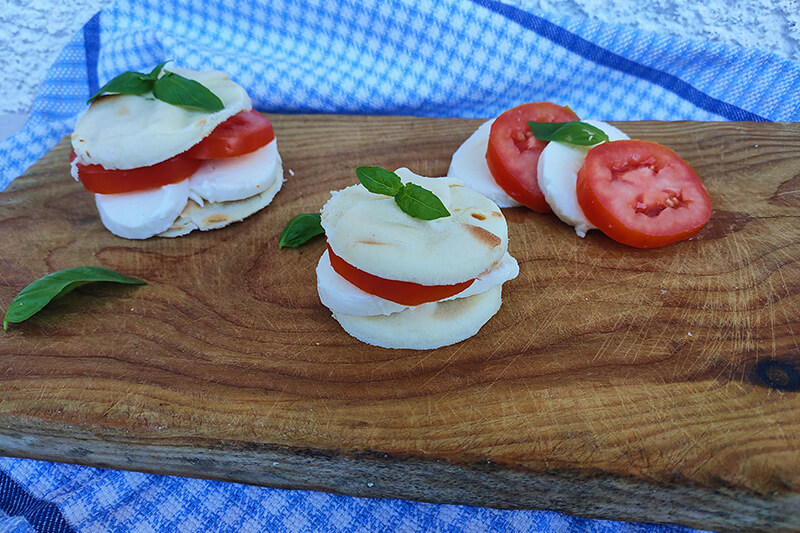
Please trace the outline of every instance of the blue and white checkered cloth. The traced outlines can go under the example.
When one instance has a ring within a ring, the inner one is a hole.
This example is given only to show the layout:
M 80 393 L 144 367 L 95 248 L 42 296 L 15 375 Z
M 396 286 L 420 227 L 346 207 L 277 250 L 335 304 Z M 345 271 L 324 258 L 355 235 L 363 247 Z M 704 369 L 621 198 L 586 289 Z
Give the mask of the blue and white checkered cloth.
M 570 106 L 581 117 L 605 120 L 721 120 L 800 121 L 800 65 L 754 50 L 740 49 L 641 32 L 582 19 L 541 17 L 492 0 L 276 0 L 259 2 L 255 0 L 121 0 L 94 16 L 64 49 L 47 74 L 23 131 L 0 143 L 0 191 L 68 133 L 89 96 L 103 83 L 123 70 L 144 70 L 168 58 L 187 68 L 223 70 L 248 90 L 258 110 L 273 112 L 331 113 L 490 117 L 524 101 L 549 100 Z M 689 531 L 680 527 L 586 520 L 544 511 L 509 511 L 274 489 L 0 457 L 0 532 L 55 531 L 246 531 L 284 530 L 371 531 Z

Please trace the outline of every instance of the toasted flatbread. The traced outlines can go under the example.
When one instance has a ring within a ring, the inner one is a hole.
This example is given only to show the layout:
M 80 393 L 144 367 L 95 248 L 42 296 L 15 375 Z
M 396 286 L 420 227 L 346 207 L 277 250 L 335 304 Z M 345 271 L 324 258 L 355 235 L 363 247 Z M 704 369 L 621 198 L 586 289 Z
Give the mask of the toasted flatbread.
M 243 88 L 228 78 L 227 74 L 217 71 L 200 72 L 168 66 L 167 70 L 201 83 L 219 97 L 225 106 L 223 110 L 213 113 L 209 113 L 169 104 L 153 98 L 151 93 L 143 95 L 114 95 L 104 96 L 95 101 L 85 113 L 78 118 L 71 139 L 73 148 L 77 155 L 76 164 L 99 164 L 108 169 L 128 169 L 148 166 L 161 162 L 187 150 L 211 133 L 219 124 L 238 113 L 252 108 L 251 100 Z
M 348 334 L 365 343 L 386 348 L 423 350 L 432 349 L 457 343 L 475 335 L 488 320 L 497 313 L 501 305 L 501 286 L 496 286 L 484 292 L 469 297 L 425 304 L 413 307 L 391 315 L 357 316 L 333 313 L 334 317 Z
M 427 178 L 418 176 L 407 169 L 400 169 L 396 172 L 404 182 L 413 182 L 434 192 L 449 210 L 452 215 L 432 220 L 423 220 L 411 217 L 399 209 L 393 198 L 370 193 L 360 184 L 335 192 L 322 209 L 322 224 L 331 247 L 338 256 L 357 268 L 380 277 L 429 285 L 452 284 L 475 278 L 494 267 L 502 258 L 507 248 L 508 234 L 506 221 L 497 205 L 487 198 L 464 187 L 461 181 L 449 178 Z
M 245 199 L 225 202 L 213 202 L 200 205 L 194 199 L 189 199 L 186 206 L 169 229 L 157 235 L 163 237 L 177 237 L 185 235 L 195 230 L 207 231 L 221 228 L 244 219 L 269 205 L 282 186 L 283 182 L 282 168 L 279 175 L 267 189 L 263 192 Z

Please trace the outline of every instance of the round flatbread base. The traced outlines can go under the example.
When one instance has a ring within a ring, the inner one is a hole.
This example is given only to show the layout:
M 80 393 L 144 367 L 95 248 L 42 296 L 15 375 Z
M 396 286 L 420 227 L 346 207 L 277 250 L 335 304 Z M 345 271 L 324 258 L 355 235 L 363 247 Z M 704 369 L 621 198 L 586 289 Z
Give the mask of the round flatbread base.
M 283 171 L 281 166 L 278 170 L 276 178 L 270 186 L 263 192 L 245 199 L 226 202 L 217 202 L 207 203 L 201 206 L 191 199 L 170 228 L 156 236 L 162 237 L 177 237 L 185 235 L 195 230 L 207 231 L 224 227 L 235 222 L 240 221 L 257 212 L 270 204 L 282 186 L 283 182 Z
M 486 322 L 500 309 L 502 286 L 497 286 L 485 292 L 465 298 L 419 305 L 391 315 L 365 316 L 357 316 L 333 313 L 333 317 L 337 320 L 346 332 L 359 340 L 368 344 L 386 348 L 423 350 L 432 349 L 457 343 L 475 335 Z

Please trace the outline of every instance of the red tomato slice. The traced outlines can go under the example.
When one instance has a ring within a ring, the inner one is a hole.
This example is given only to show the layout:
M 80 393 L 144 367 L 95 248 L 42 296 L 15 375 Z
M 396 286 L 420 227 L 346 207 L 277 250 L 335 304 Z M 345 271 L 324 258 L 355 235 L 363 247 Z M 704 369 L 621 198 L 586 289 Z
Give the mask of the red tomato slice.
M 547 142 L 536 139 L 531 132 L 527 122 L 567 122 L 579 119 L 569 108 L 549 102 L 536 102 L 521 105 L 504 112 L 492 124 L 486 155 L 486 160 L 492 175 L 499 186 L 516 201 L 537 212 L 547 213 L 552 211 L 538 185 L 537 174 L 537 166 L 539 157 Z
M 197 159 L 211 159 L 233 157 L 252 152 L 266 145 L 276 137 L 270 120 L 255 110 L 241 112 L 229 118 L 214 129 L 212 133 L 186 152 L 186 156 Z
M 180 182 L 193 174 L 202 164 L 201 160 L 187 158 L 183 153 L 151 166 L 122 170 L 118 169 L 110 170 L 100 165 L 77 165 L 79 179 L 85 188 L 92 193 L 109 194 L 132 192 L 160 187 L 168 184 Z M 76 157 L 74 151 L 70 155 L 70 162 Z
M 453 285 L 425 285 L 409 282 L 382 278 L 363 271 L 351 265 L 336 255 L 328 244 L 328 251 L 331 265 L 338 274 L 357 287 L 366 292 L 390 301 L 405 305 L 413 306 L 440 300 L 457 294 L 469 287 L 475 280 L 471 280 Z
M 621 243 L 638 248 L 650 248 L 663 246 L 691 237 L 710 219 L 711 203 L 708 193 L 692 167 L 672 150 L 656 143 L 638 140 L 622 140 L 597 145 L 590 150 L 578 174 L 576 188 L 578 201 L 588 220 L 611 238 Z

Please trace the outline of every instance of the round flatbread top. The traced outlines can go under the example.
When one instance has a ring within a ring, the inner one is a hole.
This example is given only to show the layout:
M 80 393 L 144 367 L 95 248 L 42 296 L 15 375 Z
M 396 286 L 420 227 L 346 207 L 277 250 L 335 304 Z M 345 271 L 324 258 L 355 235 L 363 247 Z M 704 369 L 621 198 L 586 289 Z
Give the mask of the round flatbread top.
M 71 139 L 73 148 L 77 155 L 77 162 L 83 164 L 98 164 L 108 169 L 128 169 L 152 165 L 170 158 L 189 149 L 211 133 L 218 125 L 237 113 L 252 109 L 251 101 L 245 90 L 220 71 L 201 72 L 167 66 L 165 70 L 199 82 L 220 98 L 225 106 L 221 111 L 210 113 L 169 104 L 153 98 L 152 93 L 141 95 L 114 95 L 104 96 L 95 101 L 85 113 L 78 118 Z
M 500 262 L 507 249 L 508 236 L 506 220 L 497 205 L 487 198 L 464 187 L 462 181 L 451 178 L 428 178 L 419 176 L 404 168 L 396 171 L 404 183 L 411 182 L 434 192 L 452 215 L 428 221 L 414 218 L 400 210 L 393 198 L 371 193 L 361 184 L 336 191 L 322 209 L 322 225 L 334 253 L 356 268 L 379 277 L 428 285 L 454 284 L 472 279 L 493 268 Z

